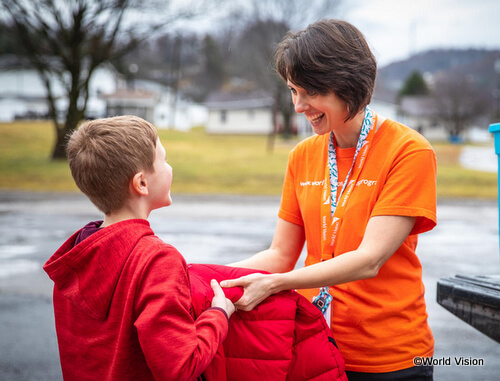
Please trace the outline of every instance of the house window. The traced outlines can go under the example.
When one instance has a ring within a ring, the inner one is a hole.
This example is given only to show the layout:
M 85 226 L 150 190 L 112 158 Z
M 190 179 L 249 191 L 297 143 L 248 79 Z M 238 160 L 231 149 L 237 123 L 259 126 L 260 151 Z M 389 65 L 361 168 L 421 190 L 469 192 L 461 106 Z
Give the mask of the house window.
M 226 123 L 227 119 L 227 111 L 225 110 L 221 110 L 221 115 L 220 113 L 221 119 L 221 123 Z

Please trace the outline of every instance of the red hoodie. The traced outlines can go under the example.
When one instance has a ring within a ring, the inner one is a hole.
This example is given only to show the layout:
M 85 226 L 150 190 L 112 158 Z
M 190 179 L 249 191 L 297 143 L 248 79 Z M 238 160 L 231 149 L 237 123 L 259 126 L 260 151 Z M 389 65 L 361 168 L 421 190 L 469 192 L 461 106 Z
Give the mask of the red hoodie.
M 192 380 L 199 376 L 213 359 L 220 344 L 227 335 L 228 325 L 226 314 L 217 309 L 208 309 L 194 321 L 191 299 L 189 279 L 185 260 L 175 248 L 165 243 L 155 236 L 146 220 L 127 220 L 99 230 L 75 246 L 78 232 L 68 239 L 43 267 L 54 282 L 54 309 L 61 364 L 65 380 Z

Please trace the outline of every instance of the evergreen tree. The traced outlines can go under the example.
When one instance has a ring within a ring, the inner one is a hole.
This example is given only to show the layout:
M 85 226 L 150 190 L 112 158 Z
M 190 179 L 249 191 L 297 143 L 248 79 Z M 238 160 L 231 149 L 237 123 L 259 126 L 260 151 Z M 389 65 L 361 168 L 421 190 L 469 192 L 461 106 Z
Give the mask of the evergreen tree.
M 428 87 L 422 75 L 419 71 L 413 71 L 406 80 L 404 84 L 399 93 L 399 97 L 405 96 L 422 95 L 428 95 L 429 91 Z

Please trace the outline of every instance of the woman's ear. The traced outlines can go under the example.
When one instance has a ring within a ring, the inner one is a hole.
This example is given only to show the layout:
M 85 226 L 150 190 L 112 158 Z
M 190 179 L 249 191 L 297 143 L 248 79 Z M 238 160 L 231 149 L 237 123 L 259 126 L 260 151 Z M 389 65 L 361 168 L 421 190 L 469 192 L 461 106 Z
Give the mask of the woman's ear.
M 137 172 L 130 181 L 130 188 L 133 194 L 135 194 L 141 196 L 147 196 L 149 193 L 148 188 L 148 184 L 143 172 Z

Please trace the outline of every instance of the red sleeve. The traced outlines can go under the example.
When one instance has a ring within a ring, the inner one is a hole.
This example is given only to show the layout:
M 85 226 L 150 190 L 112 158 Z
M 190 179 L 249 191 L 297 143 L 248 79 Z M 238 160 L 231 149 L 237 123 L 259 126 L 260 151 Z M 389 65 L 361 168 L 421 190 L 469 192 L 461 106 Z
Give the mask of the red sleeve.
M 137 330 L 140 343 L 149 367 L 157 380 L 191 380 L 199 376 L 207 367 L 213 359 L 221 342 L 225 339 L 228 329 L 228 323 L 226 315 L 219 309 L 207 309 L 195 322 L 191 313 L 192 303 L 187 268 L 184 258 L 172 247 L 152 256 L 143 270 L 136 294 L 135 306 L 137 319 L 134 324 Z
M 395 215 L 417 217 L 417 220 L 411 234 L 419 234 L 432 229 L 436 224 L 437 220 L 436 213 L 436 174 L 437 170 L 435 152 L 431 149 L 428 149 L 409 152 L 400 157 L 394 164 L 387 178 L 382 192 L 379 197 L 372 213 L 372 216 L 381 215 Z

